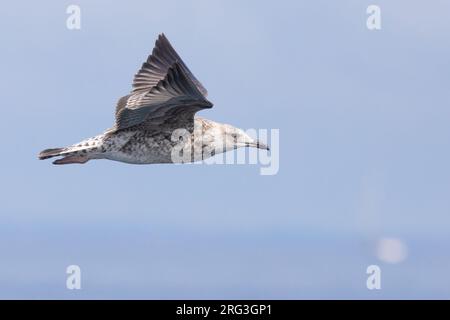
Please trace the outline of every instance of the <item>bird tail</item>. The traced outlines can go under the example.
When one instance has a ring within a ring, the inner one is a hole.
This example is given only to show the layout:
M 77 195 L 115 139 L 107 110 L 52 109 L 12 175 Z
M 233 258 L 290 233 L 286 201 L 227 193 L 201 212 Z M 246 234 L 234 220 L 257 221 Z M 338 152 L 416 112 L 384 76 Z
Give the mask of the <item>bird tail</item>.
M 79 155 L 77 151 L 71 153 L 69 148 L 52 148 L 50 149 L 46 149 L 40 152 L 38 156 L 40 160 L 42 160 L 58 156 L 63 156 L 63 158 L 56 160 L 52 163 L 56 165 L 69 164 L 78 163 L 82 164 L 87 162 L 89 159 L 87 156 Z
M 61 148 L 54 148 L 42 150 L 37 157 L 41 160 L 59 156 L 64 157 L 53 162 L 53 164 L 62 164 L 81 163 L 85 163 L 91 159 L 95 159 L 101 145 L 102 145 L 105 134 L 103 134 L 90 138 L 86 139 L 76 144 Z
M 49 148 L 51 149 L 46 149 L 40 152 L 38 156 L 39 158 L 39 160 L 43 160 L 57 156 L 60 156 L 62 152 L 63 152 L 67 149 L 65 148 Z

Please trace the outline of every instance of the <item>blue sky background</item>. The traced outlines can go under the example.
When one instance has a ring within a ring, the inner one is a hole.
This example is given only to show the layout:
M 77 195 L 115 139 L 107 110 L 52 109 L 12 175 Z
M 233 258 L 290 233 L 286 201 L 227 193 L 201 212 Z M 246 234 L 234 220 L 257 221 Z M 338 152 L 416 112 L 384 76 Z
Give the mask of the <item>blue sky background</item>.
M 450 170 L 449 21 L 450 1 L 206 1 L 196 1 L 8 1 L 1 5 L 0 33 L 2 40 L 0 81 L 2 108 L 0 235 L 0 298 L 60 298 L 64 299 L 95 298 L 253 298 L 295 299 L 300 298 L 450 298 Z M 132 77 L 151 50 L 159 32 L 164 32 L 196 76 L 202 81 L 216 107 L 200 115 L 243 128 L 280 128 L 280 170 L 276 176 L 260 176 L 258 165 L 164 165 L 136 166 L 108 161 L 92 161 L 82 166 L 54 166 L 48 161 L 38 161 L 36 155 L 43 148 L 67 145 L 99 133 L 113 124 L 115 101 L 130 90 Z M 379 238 L 397 238 L 407 247 L 407 258 L 392 265 L 379 259 L 375 251 Z M 366 27 L 367 5 L 378 4 L 382 11 L 382 31 L 369 31 Z M 67 265 L 78 264 L 82 271 L 82 289 L 70 291 L 65 286 Z M 382 289 L 371 291 L 366 288 L 366 268 L 375 263 L 382 269 Z M 81 5 L 81 31 L 66 29 L 66 7 L 71 4 Z

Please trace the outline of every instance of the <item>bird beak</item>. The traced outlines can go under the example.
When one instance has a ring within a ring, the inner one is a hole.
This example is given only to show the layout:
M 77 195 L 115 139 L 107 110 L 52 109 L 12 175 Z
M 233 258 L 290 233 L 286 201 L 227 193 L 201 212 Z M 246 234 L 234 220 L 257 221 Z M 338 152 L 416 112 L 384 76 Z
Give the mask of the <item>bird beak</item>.
M 265 144 L 258 141 L 253 142 L 247 143 L 246 142 L 246 146 L 250 147 L 254 147 L 256 148 L 270 151 L 270 148 Z
M 264 149 L 265 150 L 270 151 L 269 145 L 268 147 L 266 144 L 265 144 L 258 141 L 256 144 L 256 147 L 260 149 Z

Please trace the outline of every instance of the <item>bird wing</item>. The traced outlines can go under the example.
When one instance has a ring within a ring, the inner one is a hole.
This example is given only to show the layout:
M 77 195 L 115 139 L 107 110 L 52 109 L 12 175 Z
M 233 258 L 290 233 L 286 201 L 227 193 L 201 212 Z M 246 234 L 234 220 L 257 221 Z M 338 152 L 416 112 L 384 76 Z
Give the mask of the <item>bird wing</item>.
M 185 115 L 193 117 L 196 111 L 205 108 L 211 108 L 212 104 L 206 100 L 207 91 L 187 67 L 176 52 L 164 34 L 161 34 L 156 41 L 152 53 L 135 76 L 133 81 L 131 93 L 119 99 L 116 108 L 116 124 L 115 129 L 120 130 L 160 117 L 169 117 L 185 113 Z
M 199 110 L 213 107 L 212 103 L 206 99 L 185 69 L 180 61 L 176 61 L 168 69 L 164 78 L 158 81 L 156 85 L 147 90 L 143 90 L 132 93 L 119 99 L 116 111 L 116 130 L 121 130 L 159 118 L 166 119 L 172 117 L 180 117 L 184 116 L 190 118 Z
M 136 75 L 135 75 L 132 86 L 132 93 L 149 90 L 156 85 L 161 80 L 165 78 L 168 70 L 175 62 L 179 63 L 181 68 L 189 79 L 193 82 L 199 91 L 205 96 L 207 96 L 207 91 L 191 72 L 174 49 L 164 34 L 160 34 L 155 42 L 155 46 L 151 54 Z

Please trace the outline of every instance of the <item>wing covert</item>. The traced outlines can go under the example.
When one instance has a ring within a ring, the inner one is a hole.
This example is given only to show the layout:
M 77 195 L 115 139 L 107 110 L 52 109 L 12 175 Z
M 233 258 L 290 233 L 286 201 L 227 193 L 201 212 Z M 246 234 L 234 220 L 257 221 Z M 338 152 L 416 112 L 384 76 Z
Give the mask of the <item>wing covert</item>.
M 116 111 L 116 130 L 128 128 L 156 118 L 169 117 L 175 114 L 186 113 L 193 116 L 199 110 L 212 107 L 212 103 L 207 100 L 189 76 L 184 70 L 181 62 L 175 62 L 168 70 L 166 76 L 148 91 L 142 91 L 130 94 L 119 99 Z

